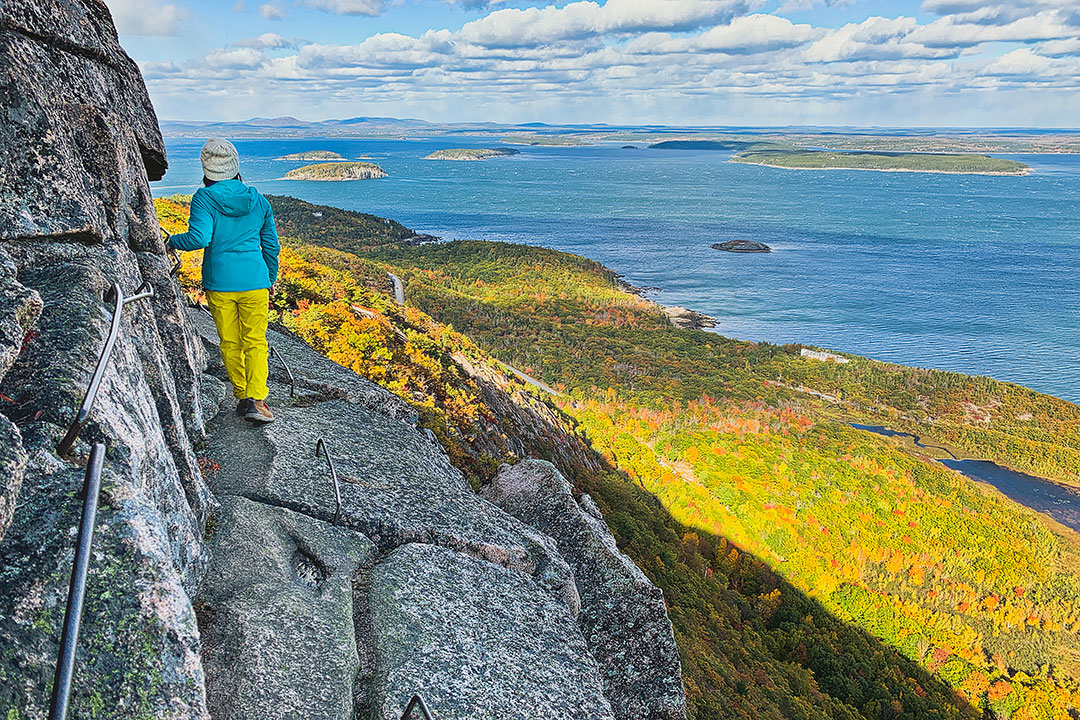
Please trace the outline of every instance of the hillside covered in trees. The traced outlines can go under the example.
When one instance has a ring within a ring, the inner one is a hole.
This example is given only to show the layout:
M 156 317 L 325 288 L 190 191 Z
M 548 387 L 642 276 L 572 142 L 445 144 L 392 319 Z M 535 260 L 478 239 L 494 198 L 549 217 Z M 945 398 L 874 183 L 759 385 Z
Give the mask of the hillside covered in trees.
M 855 359 L 844 365 L 804 359 L 798 349 L 730 340 L 708 332 L 674 329 L 659 307 L 620 288 L 614 273 L 585 258 L 527 246 L 464 242 L 408 246 L 396 241 L 413 233 L 375 217 L 339 211 L 331 225 L 306 225 L 312 206 L 275 197 L 283 234 L 282 269 L 274 302 L 276 319 L 328 357 L 385 386 L 411 403 L 476 485 L 488 479 L 499 463 L 516 459 L 509 434 L 523 435 L 526 452 L 557 461 L 579 491 L 592 493 L 623 550 L 663 589 L 679 643 L 693 718 L 1069 718 L 1080 708 L 1080 538 L 983 486 L 847 424 L 852 419 L 911 429 L 970 452 L 1061 480 L 1080 482 L 1077 407 L 1015 386 L 984 379 Z M 555 397 L 506 379 L 515 392 L 551 409 L 544 427 L 510 427 L 465 366 L 497 369 L 503 360 L 559 389 Z M 186 220 L 185 198 L 156 201 L 165 229 L 182 230 Z M 406 281 L 407 308 L 393 304 L 387 270 Z M 185 257 L 184 282 L 197 295 L 197 253 Z M 583 455 L 559 454 L 554 448 L 584 445 Z

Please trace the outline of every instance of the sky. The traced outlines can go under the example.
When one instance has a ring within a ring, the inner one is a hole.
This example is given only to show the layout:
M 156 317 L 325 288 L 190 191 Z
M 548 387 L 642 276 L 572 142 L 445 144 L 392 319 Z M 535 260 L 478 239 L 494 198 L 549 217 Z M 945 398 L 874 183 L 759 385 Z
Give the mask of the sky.
M 492 0 L 107 0 L 126 50 L 139 63 L 161 119 L 229 120 L 290 115 L 305 120 L 375 116 L 417 118 L 434 122 L 519 122 L 691 125 L 774 125 L 968 127 L 1080 127 L 1080 0 L 1026 0 L 997 4 L 966 0 L 584 0 L 569 2 Z

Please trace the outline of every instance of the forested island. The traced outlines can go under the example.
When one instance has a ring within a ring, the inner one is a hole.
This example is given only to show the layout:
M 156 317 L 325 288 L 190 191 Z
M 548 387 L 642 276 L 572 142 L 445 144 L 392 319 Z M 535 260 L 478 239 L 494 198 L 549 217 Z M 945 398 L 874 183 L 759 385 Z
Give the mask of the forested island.
M 423 159 L 447 161 L 479 161 L 492 158 L 518 155 L 521 151 L 510 148 L 454 148 L 438 150 L 428 155 Z
M 292 180 L 340 181 L 375 179 L 389 176 L 381 167 L 373 163 L 361 162 L 329 162 L 308 165 L 288 171 L 283 179 Z
M 1013 160 L 998 158 L 980 154 L 840 151 L 800 149 L 758 149 L 741 152 L 732 157 L 732 162 L 754 164 L 785 169 L 845 169 L 908 172 L 928 172 L 962 174 L 1019 175 L 1027 174 L 1030 170 L 1028 165 Z
M 313 151 L 307 151 L 285 155 L 277 159 L 284 161 L 341 161 L 345 160 L 344 156 L 332 151 L 318 150 Z
M 508 135 L 501 138 L 501 142 L 509 144 L 537 146 L 580 146 L 588 144 L 580 138 L 568 135 Z
M 622 289 L 617 274 L 587 258 L 521 244 L 458 242 L 405 246 L 411 230 L 391 221 L 285 198 L 270 198 L 282 222 L 282 254 L 273 318 L 326 355 L 409 401 L 474 486 L 485 484 L 500 465 L 526 455 L 550 459 L 596 502 L 622 548 L 663 591 L 679 646 L 691 717 L 957 720 L 978 717 L 1051 720 L 1076 707 L 1080 689 L 1080 539 L 1062 526 L 926 458 L 922 450 L 851 427 L 851 422 L 888 426 L 1060 482 L 1080 484 L 1080 407 L 990 378 L 906 367 L 845 355 L 846 364 L 803 357 L 803 347 L 741 341 L 698 330 L 674 328 L 668 310 Z M 503 361 L 558 391 L 558 396 L 517 384 L 515 395 L 540 412 L 515 425 L 522 406 L 497 405 L 475 380 L 482 374 L 512 384 L 499 370 Z M 177 233 L 186 226 L 187 197 L 156 201 L 163 227 Z M 180 277 L 192 293 L 200 291 L 195 253 L 187 255 Z M 405 281 L 407 308 L 394 303 L 388 271 Z

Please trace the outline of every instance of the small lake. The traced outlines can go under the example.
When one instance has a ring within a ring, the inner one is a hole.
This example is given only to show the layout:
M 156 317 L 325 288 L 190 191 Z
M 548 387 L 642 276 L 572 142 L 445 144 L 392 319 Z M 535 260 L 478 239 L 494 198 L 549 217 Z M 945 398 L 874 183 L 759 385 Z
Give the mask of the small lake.
M 1080 491 L 1039 477 L 1007 469 L 991 461 L 953 458 L 938 461 L 976 481 L 990 484 L 1012 500 L 1031 509 L 1044 514 L 1065 526 L 1080 532 Z M 924 445 L 918 436 L 889 429 L 883 426 L 867 425 L 852 423 L 852 427 L 888 437 L 910 437 L 918 447 L 938 447 Z

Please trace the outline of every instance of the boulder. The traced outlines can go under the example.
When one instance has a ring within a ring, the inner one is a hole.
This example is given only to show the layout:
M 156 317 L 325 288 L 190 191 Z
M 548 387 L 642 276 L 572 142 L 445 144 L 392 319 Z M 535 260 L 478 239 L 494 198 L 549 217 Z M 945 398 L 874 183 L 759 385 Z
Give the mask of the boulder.
M 732 252 L 753 253 L 764 253 L 771 252 L 771 248 L 766 244 L 754 241 L 742 240 L 733 240 L 724 242 L 711 244 L 711 248 L 719 250 Z
M 606 695 L 619 720 L 681 720 L 686 717 L 686 703 L 677 648 L 661 592 L 619 548 L 591 498 L 583 494 L 580 504 L 573 497 L 570 484 L 550 462 L 528 460 L 501 469 L 494 481 L 480 491 L 484 497 L 555 540 L 564 559 L 570 564 L 582 604 L 578 621 L 593 657 L 598 663 Z
M 360 534 L 291 511 L 237 497 L 223 498 L 222 510 L 210 543 L 214 559 L 196 602 L 207 681 L 208 706 L 213 717 L 231 720 L 349 720 L 353 717 L 354 685 L 359 675 L 370 676 L 370 664 L 363 674 L 354 623 L 353 584 L 361 568 L 370 567 L 375 557 L 375 546 Z
M 393 551 L 372 571 L 369 599 L 376 665 L 372 689 L 371 719 L 398 720 L 413 693 L 421 693 L 436 720 L 613 720 L 613 712 L 603 693 L 596 666 L 568 610 L 539 589 L 530 578 L 488 562 L 441 547 L 411 543 Z

